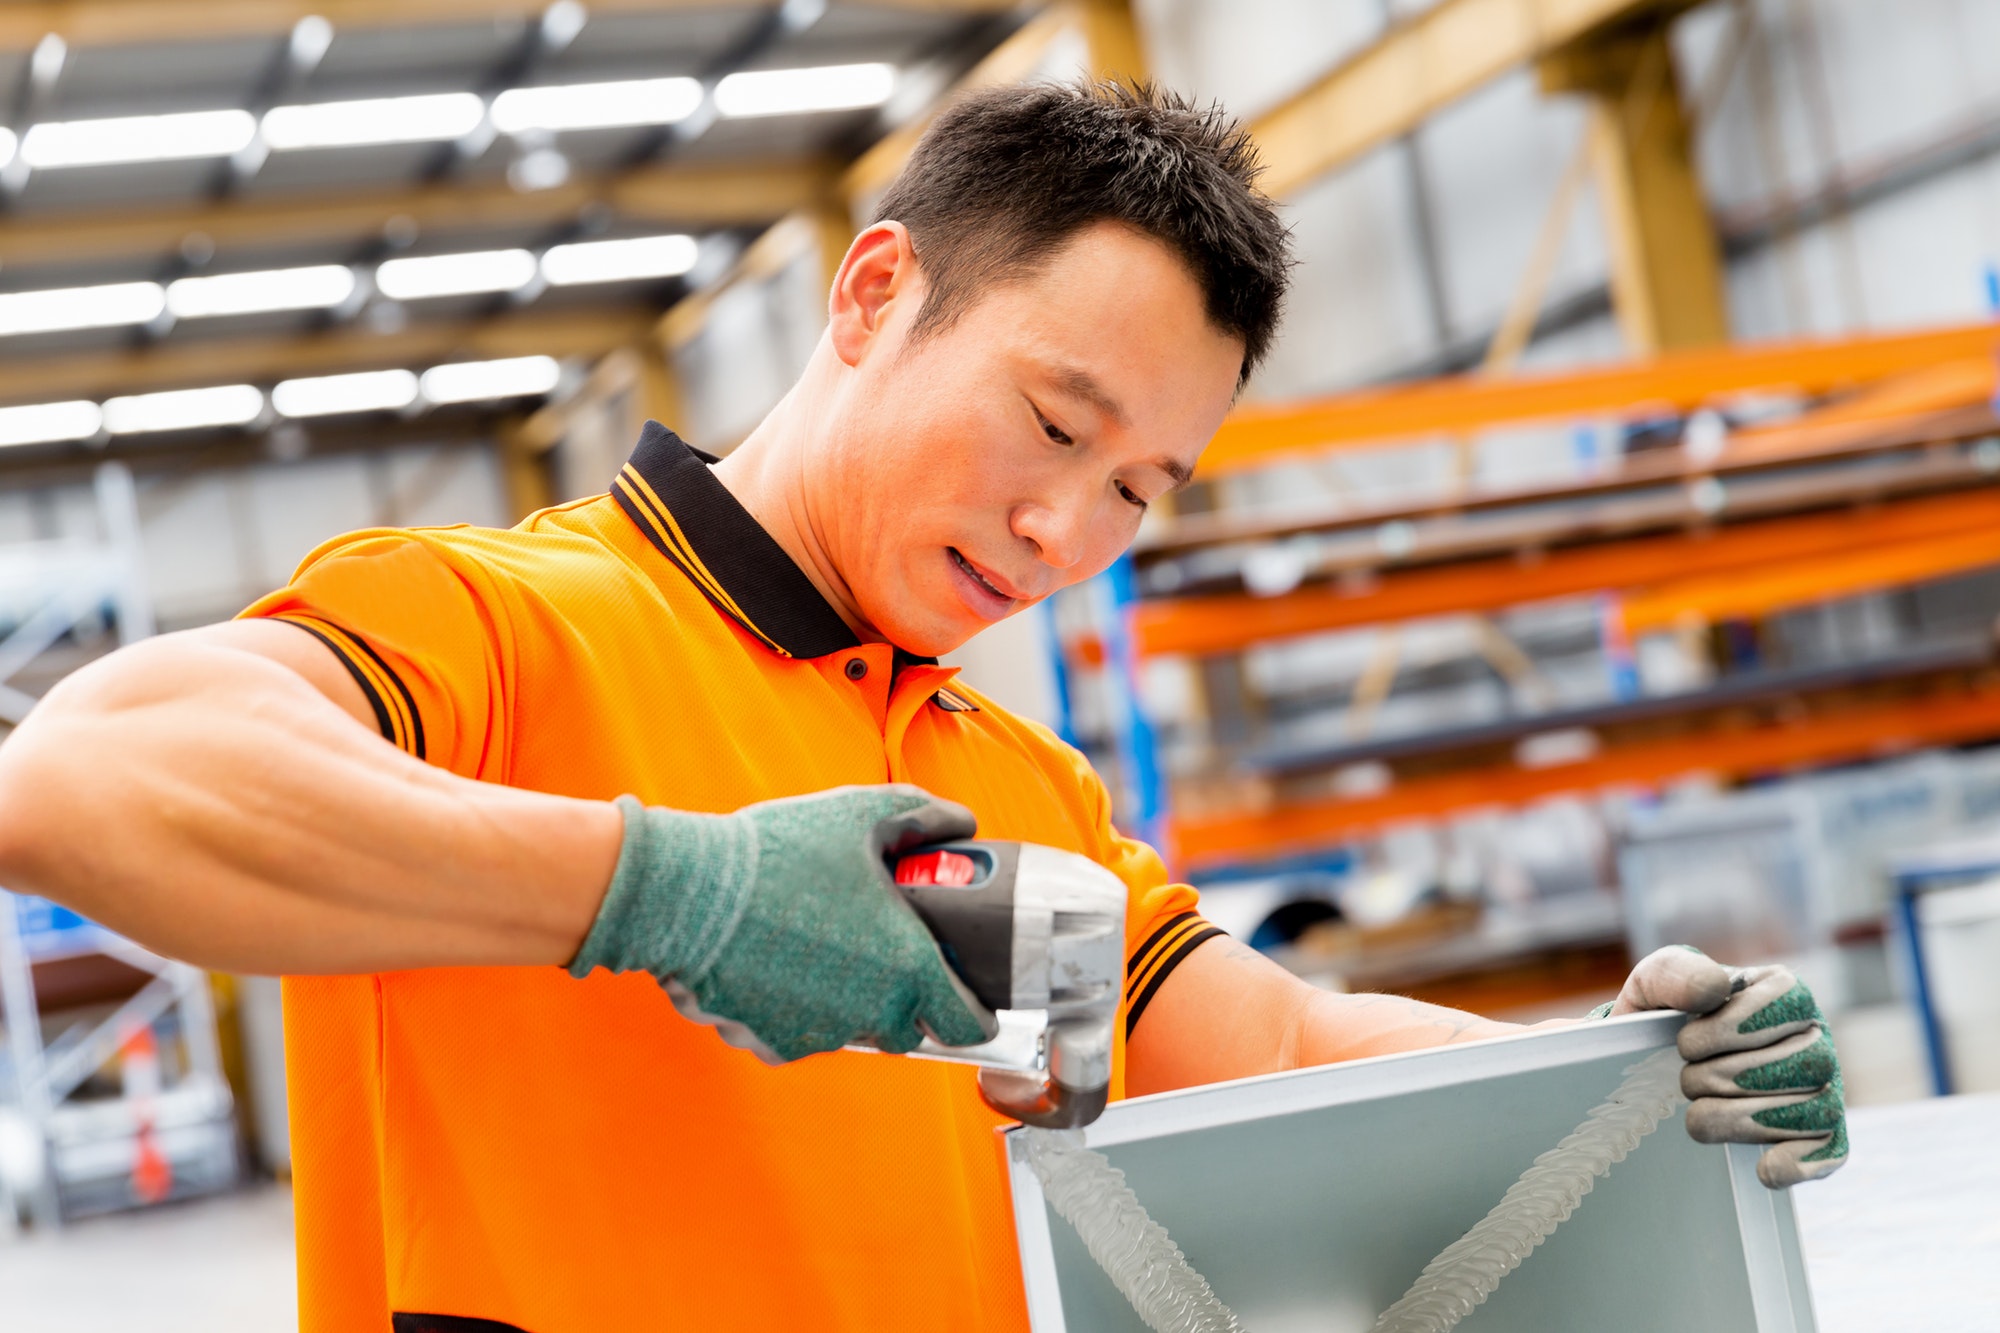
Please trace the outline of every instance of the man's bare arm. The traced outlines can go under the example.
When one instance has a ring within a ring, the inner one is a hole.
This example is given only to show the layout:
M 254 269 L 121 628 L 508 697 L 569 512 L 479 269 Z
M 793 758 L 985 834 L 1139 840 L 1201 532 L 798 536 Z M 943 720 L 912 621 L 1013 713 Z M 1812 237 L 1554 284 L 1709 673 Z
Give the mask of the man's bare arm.
M 587 931 L 617 861 L 623 822 L 616 807 L 466 780 L 412 758 L 380 739 L 359 688 L 329 650 L 293 625 L 253 620 L 148 640 L 93 664 L 57 685 L 0 749 L 0 885 L 51 897 L 161 952 L 213 967 L 252 972 L 351 973 L 427 966 L 566 963 Z
M 1134 1095 L 1352 1059 L 1504 1035 L 1521 1027 L 1394 995 L 1330 993 L 1308 984 L 1233 938 L 1217 937 L 1202 945 L 1178 965 L 1148 1005 L 1127 1046 L 1126 1087 Z

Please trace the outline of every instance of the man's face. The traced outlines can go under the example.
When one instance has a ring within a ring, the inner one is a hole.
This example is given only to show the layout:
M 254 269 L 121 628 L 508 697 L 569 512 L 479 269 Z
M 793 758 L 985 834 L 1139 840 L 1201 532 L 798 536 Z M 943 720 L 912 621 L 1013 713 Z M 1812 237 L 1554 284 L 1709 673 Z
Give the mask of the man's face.
M 907 336 L 922 300 L 922 275 L 905 270 L 863 335 L 843 325 L 838 291 L 834 315 L 847 366 L 809 480 L 814 524 L 862 616 L 890 641 L 924 655 L 950 651 L 987 626 L 1109 566 L 1134 538 L 1145 509 L 1184 481 L 1232 403 L 1244 344 L 1209 325 L 1196 280 L 1164 245 L 1124 226 L 1101 224 L 1081 232 L 1032 276 L 986 287 L 952 327 L 911 346 Z

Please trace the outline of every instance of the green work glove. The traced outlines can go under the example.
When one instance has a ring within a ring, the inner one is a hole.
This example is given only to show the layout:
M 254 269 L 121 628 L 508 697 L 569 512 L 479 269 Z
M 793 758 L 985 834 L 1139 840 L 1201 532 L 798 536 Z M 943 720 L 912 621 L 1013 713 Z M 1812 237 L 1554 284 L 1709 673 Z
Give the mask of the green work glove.
M 1617 1000 L 1592 1015 L 1619 1014 L 1651 1009 L 1680 1009 L 1694 1016 L 1681 1028 L 1677 1047 L 1686 1063 L 1680 1083 L 1690 1102 L 1686 1119 L 1690 1135 L 1700 1142 L 1769 1144 L 1759 1159 L 1758 1176 L 1767 1187 L 1780 1188 L 1829 1174 L 1845 1162 L 1848 1152 L 1841 1073 L 1824 1017 L 1809 989 L 1781 964 L 1732 970 L 1686 945 L 1655 950 L 1633 970 Z
M 618 798 L 625 821 L 621 855 L 599 914 L 568 970 L 580 978 L 599 965 L 615 972 L 646 971 L 661 982 L 685 1015 L 717 1026 L 724 1038 L 775 1063 L 859 1043 L 898 1053 L 910 1051 L 927 1032 L 945 1045 L 974 1045 L 994 1035 L 995 1022 L 946 964 L 933 938 L 895 888 L 884 855 L 973 834 L 977 823 L 969 811 L 910 786 L 856 786 L 754 804 L 724 816 L 645 807 L 632 796 Z

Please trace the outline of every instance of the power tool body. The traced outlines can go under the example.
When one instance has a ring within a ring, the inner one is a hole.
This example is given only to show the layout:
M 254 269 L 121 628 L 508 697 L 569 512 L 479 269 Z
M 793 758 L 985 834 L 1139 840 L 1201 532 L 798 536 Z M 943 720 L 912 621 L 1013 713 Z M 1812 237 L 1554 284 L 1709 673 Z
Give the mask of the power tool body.
M 946 1047 L 926 1039 L 916 1055 L 979 1065 L 980 1094 L 996 1111 L 1027 1124 L 1047 1128 L 1074 1128 L 1094 1122 L 1107 1102 L 1124 961 L 1126 886 L 1112 872 L 1082 856 L 1038 844 L 983 840 L 957 842 L 910 851 L 891 862 L 895 883 L 938 941 L 945 958 L 982 1004 L 995 1013 L 1000 1030 L 993 1040 L 976 1047 Z
M 1107 1104 L 1122 971 L 1127 888 L 1113 873 L 1080 855 L 1037 844 L 992 840 L 967 840 L 903 851 L 888 858 L 894 883 L 938 942 L 948 964 L 998 1023 L 994 1038 L 977 1046 L 948 1047 L 926 1037 L 913 1056 L 976 1065 L 981 1096 L 995 1111 L 1026 1124 L 1046 1128 L 1076 1128 L 1093 1122 Z M 746 1025 L 703 1010 L 690 990 L 669 978 L 663 987 L 683 1017 L 715 1028 L 723 1040 L 775 1064 L 781 1061 Z

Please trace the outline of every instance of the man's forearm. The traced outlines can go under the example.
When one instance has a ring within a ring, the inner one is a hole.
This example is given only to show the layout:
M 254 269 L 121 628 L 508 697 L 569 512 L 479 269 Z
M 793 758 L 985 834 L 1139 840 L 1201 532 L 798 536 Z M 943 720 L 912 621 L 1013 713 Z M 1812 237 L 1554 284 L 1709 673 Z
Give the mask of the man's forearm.
M 172 636 L 130 648 L 73 676 L 52 692 L 0 750 L 0 884 L 58 900 L 155 949 L 210 966 L 246 971 L 340 973 L 441 965 L 563 963 L 586 933 L 616 861 L 622 824 L 615 807 L 469 781 L 411 759 L 372 736 L 296 672 L 275 661 L 195 636 Z
M 1494 1021 L 1470 1013 L 1391 994 L 1369 993 L 1348 994 L 1317 991 L 1300 1013 L 1292 1067 L 1303 1067 L 1500 1036 L 1522 1030 L 1521 1025 Z
M 1507 1034 L 1522 1028 L 1395 995 L 1331 993 L 1312 986 L 1237 940 L 1219 936 L 1199 947 L 1175 969 L 1149 1006 L 1127 1045 L 1126 1089 L 1134 1095 Z

